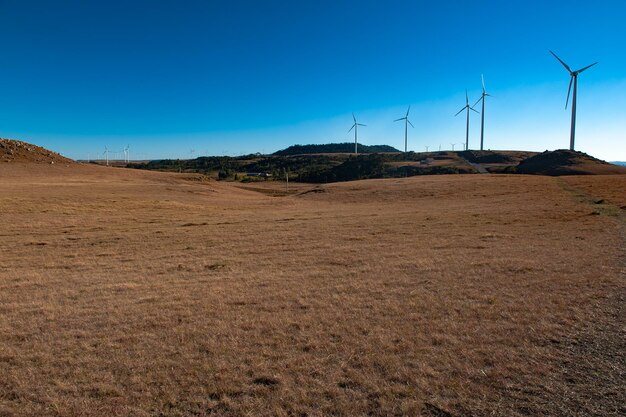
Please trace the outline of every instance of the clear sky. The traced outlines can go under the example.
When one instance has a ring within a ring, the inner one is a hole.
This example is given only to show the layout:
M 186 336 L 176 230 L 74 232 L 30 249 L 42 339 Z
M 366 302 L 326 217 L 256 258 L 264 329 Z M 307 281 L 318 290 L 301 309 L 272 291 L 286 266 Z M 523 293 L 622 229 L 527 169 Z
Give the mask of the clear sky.
M 288 145 L 350 141 L 351 111 L 367 126 L 359 130 L 359 143 L 403 146 L 403 125 L 395 122 L 411 104 L 410 150 L 459 148 L 465 137 L 465 119 L 453 116 L 464 104 L 466 87 L 473 104 L 480 96 L 482 73 L 492 98 L 487 101 L 485 148 L 542 150 L 568 147 L 570 112 L 564 109 L 569 74 L 547 51 L 551 48 L 575 70 L 599 60 L 599 64 L 579 76 L 577 149 L 607 160 L 626 160 L 626 24 L 626 1 L 566 1 L 354 1 L 236 0 L 226 1 L 90 0 L 0 0 L 0 136 L 33 142 L 78 159 L 130 145 L 132 158 L 153 158 L 272 152 Z M 471 116 L 470 148 L 478 148 L 480 116 Z

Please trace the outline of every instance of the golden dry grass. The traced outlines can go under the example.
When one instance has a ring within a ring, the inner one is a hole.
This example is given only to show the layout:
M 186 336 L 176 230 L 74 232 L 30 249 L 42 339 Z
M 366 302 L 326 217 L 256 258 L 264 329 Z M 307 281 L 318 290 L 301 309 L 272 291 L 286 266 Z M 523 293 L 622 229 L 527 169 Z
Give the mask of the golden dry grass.
M 551 177 L 472 175 L 362 181 L 316 187 L 299 185 L 288 193 L 269 192 L 283 183 L 262 184 L 263 193 L 189 176 L 77 165 L 69 167 L 3 165 L 0 171 L 0 415 L 118 416 L 257 415 L 297 416 L 414 415 L 618 415 L 623 413 L 623 328 L 624 272 L 621 210 L 594 214 L 594 204 L 579 198 L 595 188 Z M 624 192 L 624 176 L 595 177 L 607 196 Z

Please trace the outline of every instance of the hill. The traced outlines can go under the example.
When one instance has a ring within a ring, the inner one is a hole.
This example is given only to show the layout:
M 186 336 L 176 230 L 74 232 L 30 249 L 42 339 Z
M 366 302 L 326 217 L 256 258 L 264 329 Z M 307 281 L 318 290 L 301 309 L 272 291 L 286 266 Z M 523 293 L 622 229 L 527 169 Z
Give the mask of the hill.
M 146 163 L 132 163 L 127 166 L 142 169 L 199 173 L 220 179 L 251 180 L 249 173 L 266 173 L 270 177 L 276 179 L 285 179 L 288 173 L 290 181 L 320 183 L 346 181 L 362 179 L 401 177 L 421 175 L 475 173 L 475 169 L 454 152 L 418 153 L 411 152 L 405 153 L 397 152 L 393 153 L 363 153 L 356 155 L 349 153 L 329 153 L 284 155 L 268 155 L 264 156 L 250 155 L 235 158 L 229 157 L 202 157 L 191 160 L 157 160 Z
M 624 298 L 623 241 L 613 213 L 626 203 L 623 191 L 626 176 L 452 175 L 360 181 L 318 185 L 266 182 L 246 184 L 200 180 L 201 176 L 100 167 L 93 164 L 52 165 L 0 163 L 0 313 L 0 416 L 274 416 L 394 416 L 611 416 L 625 405 L 623 315 Z M 453 162 L 455 154 L 432 154 L 433 164 Z M 253 185 L 283 191 L 282 197 L 251 191 Z M 413 167 L 410 160 L 393 162 Z
M 64 163 L 62 164 L 74 163 L 74 161 L 49 150 L 29 143 L 17 140 L 7 139 L 0 138 L 0 163 L 7 162 L 30 163 L 45 164 Z
M 285 149 L 277 151 L 272 155 L 283 156 L 310 154 L 337 153 L 354 153 L 354 144 L 347 142 L 345 143 L 315 144 L 303 145 L 293 145 Z M 399 150 L 388 145 L 370 145 L 372 146 L 357 144 L 358 153 L 376 153 L 399 152 Z
M 289 175 L 289 181 L 312 183 L 329 183 L 364 179 L 408 177 L 421 175 L 487 173 L 557 175 L 606 174 L 626 174 L 626 168 L 607 163 L 583 153 L 560 150 L 540 154 L 527 151 L 447 151 L 423 153 L 408 152 L 370 153 L 320 153 L 285 155 L 249 155 L 237 157 L 202 157 L 191 160 L 157 160 L 144 163 L 131 163 L 129 167 L 152 170 L 197 173 L 224 180 L 241 180 L 246 182 L 264 179 L 285 179 Z
M 468 150 L 466 151 L 457 152 L 461 157 L 473 163 L 484 164 L 517 164 L 523 160 L 531 156 L 535 155 L 537 153 L 521 151 L 493 151 L 489 150 L 485 151 L 475 150 Z
M 528 158 L 520 162 L 516 169 L 517 173 L 526 174 L 535 174 L 556 176 L 565 175 L 587 175 L 618 174 L 626 174 L 626 168 L 611 164 L 591 156 L 586 153 L 561 149 L 562 150 L 547 151 Z

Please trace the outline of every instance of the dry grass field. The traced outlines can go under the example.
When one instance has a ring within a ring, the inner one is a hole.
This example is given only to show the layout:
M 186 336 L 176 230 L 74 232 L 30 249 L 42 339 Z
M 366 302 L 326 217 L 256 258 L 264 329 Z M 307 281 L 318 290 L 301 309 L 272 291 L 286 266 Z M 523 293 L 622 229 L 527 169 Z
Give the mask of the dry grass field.
M 271 183 L 245 185 L 207 181 L 195 176 L 80 165 L 58 166 L 4 163 L 0 171 L 0 416 L 394 416 L 463 416 L 622 415 L 626 414 L 624 335 L 625 270 L 624 219 L 626 176 L 561 177 L 488 175 L 435 176 L 363 181 L 317 186 Z

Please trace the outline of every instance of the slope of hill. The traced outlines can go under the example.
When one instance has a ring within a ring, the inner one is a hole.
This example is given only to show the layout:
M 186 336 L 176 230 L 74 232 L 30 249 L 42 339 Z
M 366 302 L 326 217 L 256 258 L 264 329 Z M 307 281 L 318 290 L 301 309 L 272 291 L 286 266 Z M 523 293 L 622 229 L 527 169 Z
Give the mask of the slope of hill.
M 358 155 L 343 153 L 302 154 L 287 156 L 278 155 L 230 157 L 202 157 L 191 160 L 158 160 L 145 163 L 133 163 L 128 166 L 141 169 L 200 173 L 222 179 L 246 178 L 246 173 L 267 173 L 273 179 L 285 179 L 287 172 L 291 181 L 322 183 L 377 178 L 404 177 L 420 175 L 475 173 L 475 169 L 453 152 L 419 153 L 410 152 L 406 153 L 394 152 L 396 153 L 362 153 Z
M 354 143 L 344 143 L 317 144 L 301 145 L 293 145 L 285 149 L 277 151 L 272 155 L 283 156 L 309 154 L 334 153 L 350 153 L 354 152 Z M 358 153 L 401 152 L 399 150 L 387 145 L 370 145 L 372 146 L 358 144 Z
M 563 175 L 585 175 L 618 174 L 626 174 L 626 168 L 611 164 L 593 157 L 582 152 L 560 149 L 562 150 L 547 151 L 523 160 L 517 167 L 517 172 L 524 174 L 535 174 L 556 176 Z
M 275 197 L 239 188 L 236 183 L 189 181 L 192 175 L 100 167 L 92 164 L 0 164 L 0 349 L 0 416 L 244 416 L 352 416 L 616 416 L 626 402 L 623 387 L 623 242 L 615 218 L 603 214 L 610 204 L 623 204 L 623 177 L 571 176 L 562 181 L 547 176 L 467 175 L 382 179 L 313 186 L 273 183 L 285 197 Z M 588 200 L 608 199 L 601 204 L 571 197 L 578 183 L 591 193 Z M 453 161 L 452 153 L 437 156 L 433 163 Z
M 460 151 L 458 154 L 465 159 L 473 163 L 486 164 L 509 164 L 518 163 L 527 158 L 535 155 L 537 153 L 521 151 L 493 151 L 489 150 L 485 151 L 475 150 Z
M 45 164 L 64 163 L 62 164 L 74 163 L 74 161 L 49 150 L 23 141 L 0 138 L 0 163 L 5 162 L 34 163 Z

